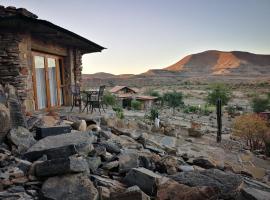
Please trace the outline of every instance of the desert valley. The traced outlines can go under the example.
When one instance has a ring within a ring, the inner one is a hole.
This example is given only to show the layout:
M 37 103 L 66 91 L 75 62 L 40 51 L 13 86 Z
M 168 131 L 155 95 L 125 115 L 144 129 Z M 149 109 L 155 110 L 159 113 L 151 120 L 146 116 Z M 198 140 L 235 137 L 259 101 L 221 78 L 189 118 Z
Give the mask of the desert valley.
M 6 6 L 0 6 L 0 199 L 7 200 L 193 200 L 270 200 L 270 54 L 256 54 L 249 51 L 270 53 L 268 42 L 270 27 L 265 25 L 269 17 L 270 4 L 266 1 L 255 2 L 247 0 L 239 0 L 232 5 L 226 1 L 157 1 L 95 1 L 51 1 L 37 2 L 33 0 L 21 2 L 13 0 L 6 2 Z M 131 73 L 116 75 L 107 71 L 119 73 L 122 69 L 135 71 L 134 53 L 139 49 L 138 57 L 142 63 L 166 63 L 170 56 L 179 52 L 193 52 L 203 46 L 205 51 L 189 54 L 164 67 L 152 66 L 141 66 L 142 73 L 135 74 Z M 63 27 L 42 19 L 35 14 L 24 8 L 9 6 L 10 2 L 29 7 L 51 20 L 61 22 Z M 208 46 L 223 49 L 247 48 L 247 51 L 232 51 L 210 50 Z M 90 36 L 103 41 L 107 48 L 89 40 Z M 118 68 L 110 69 L 116 63 L 120 63 Z M 92 67 L 88 59 L 94 60 Z M 181 46 L 180 51 L 174 47 Z M 90 74 L 90 69 L 96 73 Z

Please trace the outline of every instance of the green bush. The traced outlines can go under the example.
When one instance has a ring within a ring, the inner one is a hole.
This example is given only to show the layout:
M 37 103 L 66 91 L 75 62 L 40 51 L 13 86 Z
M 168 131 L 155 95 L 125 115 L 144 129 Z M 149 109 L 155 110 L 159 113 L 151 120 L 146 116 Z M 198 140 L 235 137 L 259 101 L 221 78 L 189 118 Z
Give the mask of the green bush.
M 110 92 L 106 92 L 103 96 L 103 103 L 107 105 L 114 106 L 115 106 L 117 101 L 116 102 L 116 98 L 115 95 L 111 94 Z
M 132 100 L 131 103 L 131 108 L 134 110 L 140 110 L 141 108 L 141 102 L 136 100 Z
M 216 105 L 216 102 L 218 98 L 220 98 L 222 103 L 222 105 L 226 105 L 230 99 L 232 94 L 231 93 L 230 89 L 224 84 L 220 83 L 212 85 L 211 85 L 209 89 L 210 89 L 208 93 L 207 100 L 207 102 L 211 105 Z
M 270 108 L 270 102 L 269 98 L 266 98 L 256 97 L 252 99 L 252 103 L 251 104 L 254 112 L 259 113 L 257 112 L 262 112 Z
M 113 109 L 116 113 L 116 115 L 119 119 L 123 119 L 124 117 L 124 115 L 123 108 L 118 106 L 114 106 L 116 107 L 113 107 Z
M 153 107 L 152 109 L 151 107 L 150 114 L 150 118 L 153 122 L 155 119 L 155 118 L 159 116 L 159 114 L 158 109 Z
M 184 105 L 183 98 L 183 94 L 180 92 L 172 91 L 174 92 L 168 92 L 163 95 L 163 98 L 165 102 L 169 107 L 173 108 L 173 112 L 175 112 L 175 108 Z

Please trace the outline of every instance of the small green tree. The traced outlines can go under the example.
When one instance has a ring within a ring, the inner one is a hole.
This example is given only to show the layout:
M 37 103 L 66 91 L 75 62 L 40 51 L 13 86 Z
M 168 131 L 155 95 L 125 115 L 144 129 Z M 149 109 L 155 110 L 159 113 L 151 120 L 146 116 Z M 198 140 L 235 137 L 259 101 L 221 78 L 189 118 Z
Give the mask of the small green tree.
M 163 95 L 163 98 L 165 102 L 169 107 L 173 108 L 173 113 L 175 113 L 175 108 L 180 107 L 178 106 L 184 105 L 183 98 L 183 94 L 180 92 L 172 91 L 174 92 L 168 92 Z
M 131 103 L 131 108 L 134 110 L 140 110 L 141 106 L 141 102 L 136 100 L 132 100 Z
M 114 106 L 115 106 L 117 101 L 116 102 L 116 97 L 112 94 L 110 92 L 106 92 L 103 96 L 103 103 L 107 105 Z
M 254 112 L 259 113 L 257 112 L 262 112 L 270 108 L 270 99 L 268 98 L 256 97 L 255 96 L 252 100 L 251 104 Z
M 209 93 L 208 91 L 207 102 L 211 105 L 216 105 L 216 102 L 218 98 L 220 98 L 222 103 L 222 105 L 226 105 L 229 101 L 231 97 L 231 92 L 229 88 L 224 84 L 220 83 L 212 85 L 210 87 Z

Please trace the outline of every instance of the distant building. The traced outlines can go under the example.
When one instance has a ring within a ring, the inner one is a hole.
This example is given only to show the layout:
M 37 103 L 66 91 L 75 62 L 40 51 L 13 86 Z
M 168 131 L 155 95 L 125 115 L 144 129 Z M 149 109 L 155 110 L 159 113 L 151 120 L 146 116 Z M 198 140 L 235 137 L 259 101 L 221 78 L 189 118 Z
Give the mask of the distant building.
M 157 97 L 139 95 L 139 89 L 126 86 L 116 86 L 110 90 L 110 92 L 116 95 L 119 101 L 123 108 L 127 108 L 127 109 L 131 108 L 131 101 L 134 100 L 141 102 L 141 109 L 144 110 L 150 109 L 153 105 L 157 99 Z
M 17 89 L 18 95 L 23 105 L 27 111 L 57 107 L 63 105 L 71 105 L 71 95 L 70 86 L 81 81 L 82 62 L 81 61 L 82 55 L 87 53 L 100 52 L 105 48 L 87 39 L 61 27 L 47 21 L 39 19 L 36 15 L 22 8 L 17 9 L 13 7 L 6 7 L 0 6 L 0 83 L 6 84 L 7 83 L 14 85 Z

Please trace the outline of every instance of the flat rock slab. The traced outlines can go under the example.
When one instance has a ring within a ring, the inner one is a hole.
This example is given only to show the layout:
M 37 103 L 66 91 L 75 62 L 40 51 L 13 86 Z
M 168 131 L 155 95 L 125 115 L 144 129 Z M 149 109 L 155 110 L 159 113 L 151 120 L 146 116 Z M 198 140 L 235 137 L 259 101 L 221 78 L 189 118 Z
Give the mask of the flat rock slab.
M 98 198 L 98 192 L 97 190 L 87 176 L 82 174 L 68 174 L 70 175 L 58 176 L 52 177 L 48 179 L 43 183 L 41 191 L 41 194 L 44 199 L 57 200 L 97 200 Z
M 87 171 L 89 172 L 89 170 L 88 165 L 86 160 L 80 157 L 72 157 L 68 158 L 63 158 L 51 160 L 48 160 L 41 163 L 36 164 L 35 169 L 35 175 L 38 177 L 47 177 L 69 173 L 75 173 Z
M 220 192 L 220 198 L 228 199 L 229 198 L 234 198 L 239 189 L 240 186 L 243 182 L 241 176 L 228 172 L 224 172 L 220 170 L 216 169 L 209 169 L 199 172 L 196 171 L 192 172 L 182 172 L 175 175 L 169 176 L 171 178 L 181 184 L 187 185 L 193 187 L 202 186 L 206 186 L 218 188 Z
M 71 131 L 71 126 L 67 125 L 61 125 L 61 126 L 45 127 L 37 127 L 36 134 L 37 139 L 41 139 L 49 136 L 53 136 L 63 134 L 70 133 Z
M 157 181 L 163 177 L 145 168 L 132 168 L 125 177 L 123 181 L 129 186 L 132 186 L 136 185 L 143 191 L 147 194 L 153 196 L 155 196 L 156 193 Z
M 93 135 L 87 132 L 74 132 L 76 133 L 71 133 L 53 136 L 49 136 L 40 140 L 29 149 L 24 156 L 28 159 L 32 161 L 37 159 L 43 155 L 45 154 L 46 155 L 50 157 L 49 159 L 53 159 L 63 157 L 67 157 L 75 153 L 88 153 L 93 150 L 92 142 L 96 142 L 96 136 Z
M 241 196 L 243 199 L 252 200 L 269 200 L 270 198 L 270 192 L 261 190 L 255 188 L 247 187 L 248 188 L 243 188 L 241 191 Z

